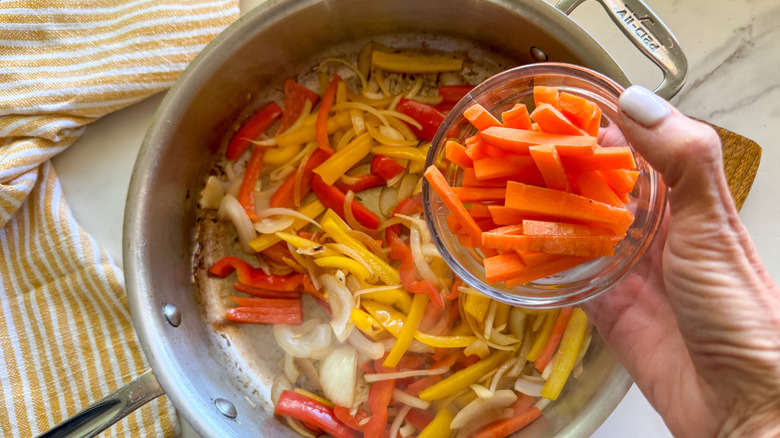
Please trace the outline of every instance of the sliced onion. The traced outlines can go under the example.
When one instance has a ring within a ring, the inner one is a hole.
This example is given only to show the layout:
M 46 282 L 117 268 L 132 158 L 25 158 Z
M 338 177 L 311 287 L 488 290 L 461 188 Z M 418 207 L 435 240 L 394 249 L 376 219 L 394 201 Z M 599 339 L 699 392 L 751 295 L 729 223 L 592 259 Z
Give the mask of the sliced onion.
M 212 175 L 208 177 L 205 187 L 201 192 L 201 196 L 199 204 L 202 209 L 218 209 L 220 205 L 222 198 L 225 194 L 225 192 L 221 182 L 218 177 Z
M 528 395 L 532 397 L 540 397 L 544 386 L 544 381 L 533 381 L 527 378 L 527 376 L 522 376 L 516 380 L 514 387 L 515 390 L 521 393 Z
M 332 332 L 330 328 L 327 324 L 321 322 L 318 318 L 306 320 L 303 324 L 296 326 L 281 324 L 273 324 L 273 330 L 274 336 L 277 342 L 284 351 L 294 357 L 305 358 L 318 358 L 324 356 L 330 348 L 332 340 Z
M 393 398 L 398 401 L 404 404 L 414 408 L 425 410 L 430 406 L 430 402 L 421 399 L 408 394 L 400 389 L 395 388 L 393 391 Z
M 373 123 L 366 123 L 366 129 L 374 140 L 381 144 L 389 146 L 404 147 L 404 146 L 409 147 L 417 145 L 418 140 L 406 140 L 401 132 L 390 126 L 384 125 L 380 125 L 378 126 Z
M 364 233 L 370 233 L 374 230 L 369 229 L 356 220 L 352 210 L 352 205 L 354 201 L 355 195 L 352 190 L 348 190 L 345 196 L 344 204 L 343 211 L 344 209 L 345 220 L 351 229 L 360 231 Z
M 360 80 L 362 89 L 366 89 L 368 87 L 366 78 L 358 68 L 349 62 L 339 58 L 328 58 L 323 60 L 317 68 L 321 70 L 325 68 L 325 64 L 329 62 L 333 62 L 341 64 L 350 69 L 358 78 Z
M 274 380 L 272 384 L 271 391 L 271 399 L 274 405 L 278 404 L 278 402 L 282 392 L 285 390 L 292 390 L 293 386 L 286 377 L 282 375 L 278 375 Z
M 255 253 L 254 249 L 248 243 L 257 236 L 256 232 L 251 221 L 243 207 L 234 196 L 228 194 L 223 197 L 219 207 L 217 215 L 220 220 L 230 220 L 233 224 L 237 232 L 242 250 L 247 254 L 251 254 Z
M 309 384 L 315 388 L 321 389 L 321 380 L 319 376 L 318 372 L 311 359 L 305 358 L 298 358 L 297 362 L 301 370 L 306 376 L 309 382 Z
M 478 398 L 469 403 L 456 414 L 449 426 L 453 429 L 458 429 L 476 421 L 494 411 L 506 408 L 516 401 L 517 395 L 510 389 L 500 390 L 495 392 L 492 397 L 486 398 Z
M 368 373 L 363 376 L 365 381 L 371 383 L 384 380 L 397 379 L 401 379 L 410 377 L 427 376 L 444 374 L 449 371 L 449 368 L 435 368 L 437 369 L 417 370 L 412 370 L 395 372 L 385 373 Z
M 288 353 L 285 352 L 284 363 L 284 373 L 287 379 L 294 384 L 298 379 L 300 372 L 297 368 L 294 362 L 294 357 Z
M 541 398 L 534 404 L 534 408 L 535 407 L 541 411 L 542 411 L 551 403 L 551 399 Z
M 382 188 L 379 198 L 379 207 L 380 213 L 386 216 L 391 216 L 393 211 L 398 204 L 396 193 L 397 193 L 397 189 L 391 186 L 387 186 Z
M 397 437 L 402 424 L 412 407 L 408 405 L 404 405 L 404 406 L 400 408 L 394 419 L 391 424 L 389 437 Z
M 411 117 L 394 109 L 389 109 L 387 110 L 381 110 L 380 113 L 384 116 L 390 116 L 401 120 L 418 129 L 422 129 L 422 125 Z M 395 108 L 394 104 L 391 108 Z
M 319 224 L 312 219 L 294 210 L 286 208 L 269 208 L 257 213 L 258 218 L 261 219 L 273 216 L 281 215 L 282 216 L 291 216 L 298 219 L 304 220 L 318 227 L 319 229 Z
M 266 217 L 254 223 L 254 229 L 261 234 L 272 234 L 286 229 L 293 225 L 295 218 L 291 216 L 279 215 L 276 216 Z
M 423 279 L 429 281 L 433 284 L 438 286 L 441 282 L 425 259 L 424 255 L 421 248 L 421 240 L 419 231 L 417 227 L 413 226 L 410 230 L 410 238 L 409 245 L 416 270 Z
M 347 289 L 346 285 L 338 280 L 334 275 L 328 274 L 320 275 L 320 280 L 326 293 L 328 294 L 328 300 L 333 317 L 330 323 L 331 328 L 339 341 L 344 342 L 349 337 L 352 326 L 350 317 L 352 310 L 355 306 L 355 301 L 351 292 Z
M 472 355 L 476 355 L 483 359 L 489 355 L 490 353 L 489 347 L 485 341 L 481 339 L 477 339 L 469 345 L 465 347 L 463 352 L 467 356 Z
M 346 102 L 335 105 L 332 108 L 333 111 L 339 111 L 347 109 L 354 109 L 361 110 L 365 112 L 373 115 L 379 119 L 383 125 L 388 126 L 390 125 L 386 117 L 382 114 L 375 108 L 365 104 L 358 102 Z
M 357 377 L 357 350 L 348 344 L 343 344 L 332 350 L 322 361 L 320 365 L 320 380 L 323 391 L 326 397 L 335 404 L 348 407 L 353 405 L 355 397 L 355 389 Z
M 290 427 L 297 433 L 305 438 L 318 438 L 313 434 L 298 420 L 288 416 L 284 416 L 284 418 Z
M 411 173 L 407 173 L 402 179 L 398 190 L 397 197 L 399 204 L 402 200 L 413 197 L 414 188 L 418 182 L 421 178 L 417 175 Z
M 503 364 L 496 372 L 493 376 L 490 387 L 490 391 L 496 391 L 503 377 L 514 365 L 517 360 L 518 359 L 513 357 L 508 361 Z
M 349 344 L 354 347 L 369 359 L 376 360 L 384 356 L 385 352 L 384 344 L 372 341 L 366 337 L 358 330 L 352 330 L 352 331 L 348 339 Z

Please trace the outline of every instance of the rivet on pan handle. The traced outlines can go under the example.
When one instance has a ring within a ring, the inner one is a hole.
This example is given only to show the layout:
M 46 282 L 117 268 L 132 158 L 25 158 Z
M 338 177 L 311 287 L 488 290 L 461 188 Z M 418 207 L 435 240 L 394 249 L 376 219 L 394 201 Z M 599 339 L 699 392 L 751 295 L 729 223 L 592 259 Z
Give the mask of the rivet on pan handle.
M 163 390 L 153 373 L 151 368 L 124 386 L 44 433 L 37 438 L 72 437 L 92 437 L 96 435 L 150 401 L 164 394 Z
M 687 60 L 680 47 L 679 43 L 670 30 L 656 14 L 641 0 L 598 0 L 607 12 L 610 17 L 635 46 L 661 69 L 663 73 L 663 80 L 654 92 L 667 100 L 676 95 L 683 85 L 687 77 L 688 65 Z M 560 0 L 556 5 L 557 9 L 568 15 L 585 0 Z

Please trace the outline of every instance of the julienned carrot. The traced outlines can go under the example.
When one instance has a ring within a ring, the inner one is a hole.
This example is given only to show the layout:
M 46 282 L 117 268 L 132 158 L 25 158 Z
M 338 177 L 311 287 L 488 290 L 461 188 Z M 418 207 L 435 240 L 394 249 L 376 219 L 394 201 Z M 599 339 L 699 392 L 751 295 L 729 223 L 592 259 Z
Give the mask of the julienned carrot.
M 499 121 L 481 105 L 477 103 L 466 109 L 463 114 L 466 119 L 470 121 L 472 125 L 480 131 L 492 126 L 503 126 L 501 122 Z
M 524 219 L 522 225 L 523 234 L 530 235 L 610 235 L 611 233 L 609 229 L 602 227 L 580 224 Z
M 573 307 L 564 307 L 559 311 L 556 321 L 549 338 L 538 358 L 534 362 L 534 366 L 539 372 L 543 371 L 552 358 L 553 355 L 559 343 L 570 317 L 572 313 Z
M 512 225 L 520 223 L 525 219 L 529 217 L 529 215 L 517 210 L 506 207 L 502 205 L 489 205 L 488 209 L 494 222 L 498 225 Z
M 328 115 L 333 105 L 335 99 L 338 83 L 342 81 L 338 75 L 334 75 L 322 98 L 321 104 L 317 114 L 315 129 L 318 147 L 326 152 L 333 153 L 333 149 L 331 147 L 329 142 L 327 125 L 328 123 Z
M 538 251 L 521 250 L 516 252 L 520 257 L 523 262 L 527 267 L 531 267 L 546 264 L 558 259 L 562 257 L 568 257 L 555 254 L 551 254 Z
M 502 122 L 504 126 L 519 129 L 532 129 L 532 122 L 526 104 L 516 104 L 509 110 L 502 112 Z
M 569 169 L 590 170 L 621 169 L 627 169 L 629 170 L 636 169 L 636 163 L 630 147 L 625 146 L 619 147 L 600 147 L 595 149 L 591 155 L 579 157 L 562 157 L 563 165 Z
M 526 268 L 522 260 L 519 255 L 513 252 L 501 254 L 483 259 L 483 265 L 485 269 L 486 279 L 489 283 L 494 283 L 504 281 L 516 277 L 522 273 Z
M 476 160 L 489 157 L 500 157 L 506 155 L 506 151 L 485 142 L 481 135 L 477 133 L 477 135 L 467 138 L 465 142 L 466 148 L 465 154 L 473 160 Z
M 445 143 L 445 157 L 446 159 L 464 169 L 473 167 L 473 160 L 466 153 L 466 147 L 455 141 L 450 140 Z
M 444 176 L 438 168 L 431 164 L 425 172 L 424 176 L 445 205 L 465 230 L 474 243 L 478 244 L 481 240 L 482 231 L 471 216 L 468 213 L 463 204 L 447 182 Z
M 525 250 L 546 252 L 552 254 L 577 256 L 582 257 L 601 257 L 614 255 L 614 243 L 611 236 L 557 236 L 541 235 L 537 236 L 529 235 L 513 235 L 492 233 L 488 231 L 482 234 L 481 246 L 498 250 L 509 251 Z
M 547 263 L 541 264 L 534 266 L 528 266 L 526 270 L 518 276 L 505 281 L 506 287 L 512 287 L 553 275 L 582 264 L 594 259 L 590 257 L 566 256 L 560 256 Z
M 486 179 L 491 179 L 516 175 L 520 175 L 529 172 L 533 172 L 536 165 L 532 156 L 526 155 L 512 155 L 510 156 L 487 157 L 474 161 L 473 165 L 476 178 L 481 180 Z
M 452 190 L 462 203 L 464 203 L 498 201 L 503 201 L 506 195 L 506 189 L 501 187 L 453 187 Z
M 576 125 L 587 133 L 592 136 L 597 137 L 600 125 L 602 113 L 601 108 L 596 104 L 584 98 L 564 92 L 559 93 L 559 110 Z
M 541 104 L 545 103 L 550 105 L 558 109 L 559 103 L 559 91 L 556 87 L 542 86 L 535 86 L 533 89 L 533 94 L 534 102 L 537 107 Z
M 551 105 L 546 103 L 541 103 L 531 112 L 530 116 L 532 120 L 538 124 L 542 131 L 549 133 L 567 135 L 587 135 L 587 133 L 576 125 L 557 109 Z
M 505 187 L 508 181 L 515 181 L 533 185 L 541 186 L 545 185 L 543 177 L 534 163 L 531 167 L 518 167 L 519 172 L 511 175 L 501 177 L 478 179 L 474 168 L 469 168 L 463 169 L 463 178 L 461 185 L 466 186 L 489 187 Z M 533 160 L 528 156 L 524 156 L 528 159 Z M 506 157 L 509 163 L 508 157 Z
M 593 200 L 579 195 L 510 181 L 507 185 L 507 189 L 505 206 L 516 210 L 522 213 L 545 215 L 562 218 L 582 221 L 587 223 L 606 224 L 616 230 L 625 232 L 633 221 L 633 214 L 625 208 L 616 207 Z
M 619 169 L 607 169 L 599 171 L 599 172 L 605 180 L 616 193 L 628 193 L 632 191 L 634 186 L 635 185 L 639 175 L 639 171 L 635 170 Z
M 479 202 L 475 202 L 468 210 L 470 215 L 476 219 L 479 218 L 490 218 L 491 216 L 487 205 L 483 203 Z
M 541 412 L 539 408 L 533 406 L 516 414 L 511 417 L 495 421 L 481 427 L 475 434 L 471 435 L 471 438 L 495 438 L 508 436 L 524 428 L 541 416 Z
M 490 127 L 481 133 L 482 139 L 489 144 L 508 151 L 527 153 L 529 146 L 541 144 L 551 144 L 571 148 L 594 148 L 597 144 L 597 138 L 589 136 L 551 134 L 542 132 L 516 129 L 504 127 Z M 557 150 L 562 154 L 563 148 Z
M 590 170 L 583 170 L 581 171 L 575 171 L 571 173 L 573 181 L 577 187 L 579 193 L 584 196 L 600 202 L 615 206 L 623 206 L 624 204 L 616 192 L 611 188 L 598 171 Z
M 499 234 L 518 235 L 523 234 L 523 224 L 513 224 L 511 225 L 506 225 L 497 227 L 490 230 L 491 233 Z
M 547 144 L 529 147 L 529 152 L 532 159 L 541 173 L 547 187 L 552 189 L 570 192 L 571 188 L 567 175 L 560 158 L 554 146 Z

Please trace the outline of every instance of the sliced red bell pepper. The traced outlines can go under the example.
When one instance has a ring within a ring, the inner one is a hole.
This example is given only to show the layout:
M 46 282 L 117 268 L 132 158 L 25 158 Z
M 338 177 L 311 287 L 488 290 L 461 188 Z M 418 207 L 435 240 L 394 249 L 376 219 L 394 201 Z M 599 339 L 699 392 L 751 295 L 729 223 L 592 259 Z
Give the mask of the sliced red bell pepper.
M 444 308 L 444 299 L 434 285 L 428 280 L 417 281 L 417 271 L 415 267 L 411 250 L 405 242 L 392 230 L 388 229 L 386 235 L 391 250 L 390 257 L 401 261 L 399 272 L 403 286 L 412 293 L 423 293 L 427 294 L 434 305 L 440 308 Z
M 371 188 L 380 186 L 386 183 L 385 178 L 371 173 L 352 177 L 350 178 L 356 181 L 347 183 L 340 179 L 334 184 L 338 189 L 344 192 L 348 192 L 350 190 L 356 193 Z
M 274 193 L 271 198 L 269 204 L 271 208 L 296 208 L 295 202 L 294 189 L 298 171 L 296 168 L 287 178 Z M 313 169 L 321 164 L 330 157 L 330 154 L 318 148 L 309 158 L 304 167 L 303 174 L 301 177 L 299 192 L 299 199 L 303 199 L 309 191 L 312 178 L 314 177 Z
M 273 298 L 250 298 L 232 297 L 230 298 L 240 306 L 231 308 L 226 311 L 226 318 L 231 321 L 236 322 L 262 324 L 301 324 L 303 320 L 302 309 L 302 303 L 300 298 L 287 298 L 283 299 Z
M 430 411 L 416 408 L 412 408 L 407 414 L 405 418 L 407 422 L 413 426 L 418 430 L 422 430 L 433 420 L 434 416 Z
M 408 99 L 401 99 L 396 108 L 396 110 L 412 118 L 422 126 L 422 130 L 410 125 L 411 129 L 415 135 L 424 140 L 432 141 L 439 127 L 445 118 L 444 114 L 433 107 L 423 103 Z
M 233 288 L 237 291 L 241 292 L 260 298 L 282 298 L 286 299 L 293 298 L 300 298 L 302 292 L 296 291 L 274 291 L 251 286 L 238 282 L 233 282 Z
M 256 113 L 245 123 L 232 138 L 227 147 L 226 156 L 229 160 L 234 161 L 242 155 L 250 145 L 250 141 L 255 139 L 261 134 L 282 114 L 282 110 L 275 102 L 271 102 Z
M 450 86 L 440 86 L 438 91 L 440 96 L 442 97 L 442 101 L 434 107 L 444 113 L 448 112 L 467 94 L 475 87 L 472 85 L 452 85 Z
M 305 274 L 272 275 L 266 274 L 262 269 L 253 267 L 243 260 L 233 256 L 226 256 L 213 264 L 209 270 L 210 273 L 219 277 L 223 278 L 235 271 L 240 283 L 257 288 L 275 291 L 295 291 L 301 286 L 305 278 Z
M 307 100 L 311 102 L 313 108 L 319 100 L 319 94 L 303 86 L 293 79 L 287 79 L 284 83 L 284 106 L 283 111 L 276 133 L 277 136 L 290 128 L 297 120 L 300 116 Z
M 359 408 L 354 416 L 350 413 L 350 409 L 346 407 L 338 405 L 335 405 L 334 409 L 334 413 L 337 419 L 349 427 L 357 431 L 363 431 L 365 423 L 362 423 L 364 419 L 369 418 L 370 414 Z
M 388 407 L 392 399 L 393 391 L 396 383 L 394 379 L 389 379 L 373 383 L 369 389 L 368 401 L 370 410 L 372 414 L 368 422 L 366 422 L 363 429 L 365 438 L 383 438 L 388 416 Z
M 251 220 L 255 222 L 259 220 L 255 211 L 254 194 L 254 190 L 262 170 L 264 149 L 260 147 L 256 147 L 253 152 L 248 164 L 242 180 L 237 199 Z
M 340 421 L 335 415 L 333 409 L 305 395 L 289 390 L 283 390 L 274 410 L 274 414 L 292 417 L 314 426 L 331 435 L 337 438 L 351 438 L 355 436 L 355 432 Z
M 326 208 L 331 209 L 338 214 L 341 218 L 345 218 L 344 211 L 344 204 L 346 196 L 341 190 L 334 186 L 327 185 L 320 176 L 315 174 L 311 182 L 311 188 L 320 201 Z M 354 217 L 359 223 L 368 228 L 375 229 L 379 226 L 380 220 L 378 216 L 357 201 L 353 200 L 352 205 L 352 213 Z
M 377 154 L 372 161 L 370 167 L 371 174 L 381 177 L 385 180 L 391 180 L 406 169 L 399 163 L 391 158 Z
M 338 75 L 334 75 L 322 98 L 322 102 L 318 111 L 315 128 L 317 142 L 319 148 L 331 154 L 334 152 L 329 143 L 328 132 L 327 126 L 328 124 L 328 115 L 333 105 L 336 95 L 338 85 L 341 79 Z

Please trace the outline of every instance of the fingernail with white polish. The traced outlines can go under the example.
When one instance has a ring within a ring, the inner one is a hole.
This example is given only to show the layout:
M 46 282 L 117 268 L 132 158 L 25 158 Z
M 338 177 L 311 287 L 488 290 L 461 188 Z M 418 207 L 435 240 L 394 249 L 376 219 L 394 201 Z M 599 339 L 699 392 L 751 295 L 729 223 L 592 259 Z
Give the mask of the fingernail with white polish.
M 619 98 L 619 107 L 622 112 L 635 121 L 645 127 L 650 128 L 657 124 L 670 114 L 670 110 L 668 104 L 661 98 L 646 88 L 638 85 L 633 85 L 626 89 Z

